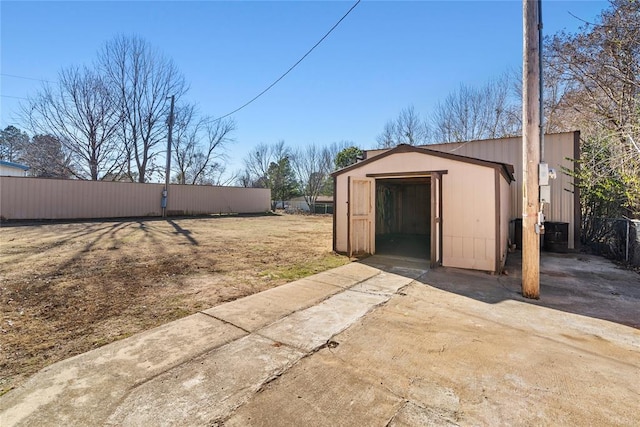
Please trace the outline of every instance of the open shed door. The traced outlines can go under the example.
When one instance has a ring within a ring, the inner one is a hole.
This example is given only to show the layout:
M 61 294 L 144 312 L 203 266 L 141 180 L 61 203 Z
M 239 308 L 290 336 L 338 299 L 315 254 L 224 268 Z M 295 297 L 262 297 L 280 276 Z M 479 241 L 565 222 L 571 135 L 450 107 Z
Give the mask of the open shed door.
M 348 253 L 350 257 L 356 254 L 375 254 L 375 179 L 371 178 L 363 178 L 349 177 L 348 208 Z

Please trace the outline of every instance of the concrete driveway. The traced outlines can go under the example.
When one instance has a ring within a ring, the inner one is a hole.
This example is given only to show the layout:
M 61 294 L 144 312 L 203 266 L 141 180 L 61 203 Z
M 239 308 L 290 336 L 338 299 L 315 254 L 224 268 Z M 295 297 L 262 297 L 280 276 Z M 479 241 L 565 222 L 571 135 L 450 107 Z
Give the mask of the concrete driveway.
M 20 425 L 227 426 L 265 425 L 348 426 L 559 425 L 638 425 L 640 392 L 640 275 L 620 269 L 602 258 L 579 255 L 543 255 L 540 301 L 525 300 L 519 296 L 518 257 L 510 256 L 507 277 L 443 268 L 427 272 L 422 262 L 406 259 L 374 257 L 228 303 L 50 366 L 18 388 L 0 397 L 0 426 Z

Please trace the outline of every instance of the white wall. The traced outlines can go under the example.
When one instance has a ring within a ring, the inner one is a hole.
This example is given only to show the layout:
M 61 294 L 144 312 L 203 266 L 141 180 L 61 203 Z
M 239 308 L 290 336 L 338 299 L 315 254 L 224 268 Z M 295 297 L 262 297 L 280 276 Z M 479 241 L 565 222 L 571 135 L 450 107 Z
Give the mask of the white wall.
M 4 176 L 23 177 L 27 175 L 27 171 L 23 170 L 23 169 L 5 165 L 0 164 L 0 176 Z

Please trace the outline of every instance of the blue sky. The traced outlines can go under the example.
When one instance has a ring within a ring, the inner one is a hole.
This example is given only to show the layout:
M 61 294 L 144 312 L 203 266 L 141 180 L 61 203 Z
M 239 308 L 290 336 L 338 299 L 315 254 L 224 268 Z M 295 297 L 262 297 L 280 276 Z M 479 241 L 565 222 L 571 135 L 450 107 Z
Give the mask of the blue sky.
M 236 143 L 229 148 L 232 169 L 239 168 L 247 151 L 260 142 L 273 143 L 282 140 L 294 147 L 310 143 L 325 144 L 348 139 L 363 148 L 372 148 L 385 123 L 411 103 L 420 114 L 428 114 L 436 103 L 462 84 L 479 85 L 509 69 L 518 69 L 522 62 L 522 1 L 370 1 L 364 0 L 320 46 L 276 86 L 255 102 L 233 116 L 237 122 Z M 15 2 L 2 0 L 1 5 L 1 72 L 5 74 L 54 81 L 61 67 L 91 63 L 103 43 L 118 34 L 135 34 L 142 37 L 175 61 L 191 85 L 187 98 L 198 104 L 202 113 L 218 117 L 232 111 L 259 93 L 298 60 L 356 1 L 321 1 L 276 2 L 268 1 L 129 1 Z M 543 1 L 544 32 L 547 36 L 563 29 L 574 33 L 582 23 L 571 14 L 591 22 L 609 3 L 601 1 Z M 41 82 L 1 75 L 0 126 L 21 125 L 15 118 L 20 99 L 35 93 Z

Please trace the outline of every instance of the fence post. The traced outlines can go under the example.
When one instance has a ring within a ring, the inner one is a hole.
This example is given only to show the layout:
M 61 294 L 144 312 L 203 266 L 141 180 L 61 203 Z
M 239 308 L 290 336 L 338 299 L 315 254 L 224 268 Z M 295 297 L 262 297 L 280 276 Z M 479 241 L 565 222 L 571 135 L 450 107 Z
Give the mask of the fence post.
M 629 255 L 630 239 L 629 241 L 630 233 L 630 221 L 629 219 L 625 219 L 626 223 L 626 246 L 625 257 L 625 261 L 628 265 L 629 261 Z

